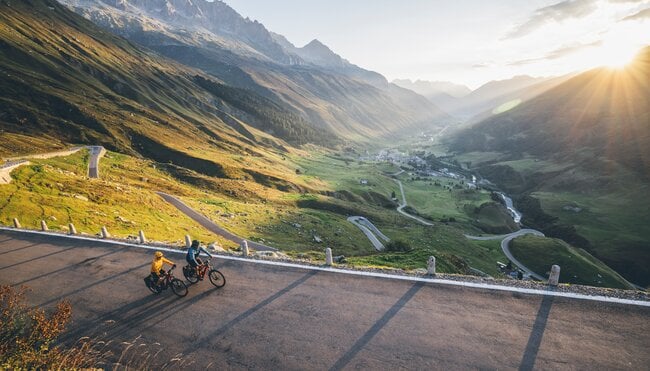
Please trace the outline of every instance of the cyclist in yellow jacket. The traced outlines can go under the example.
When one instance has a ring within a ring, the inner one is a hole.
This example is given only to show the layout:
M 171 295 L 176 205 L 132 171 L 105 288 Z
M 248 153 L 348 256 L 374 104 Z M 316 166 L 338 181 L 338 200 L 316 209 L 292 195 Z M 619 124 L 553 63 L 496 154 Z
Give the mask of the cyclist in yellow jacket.
M 163 266 L 166 263 L 172 266 L 174 269 L 176 266 L 172 261 L 164 257 L 162 251 L 155 251 L 154 258 L 151 265 L 151 275 L 152 279 L 151 282 L 155 282 L 158 286 L 162 283 L 162 279 L 165 273 Z

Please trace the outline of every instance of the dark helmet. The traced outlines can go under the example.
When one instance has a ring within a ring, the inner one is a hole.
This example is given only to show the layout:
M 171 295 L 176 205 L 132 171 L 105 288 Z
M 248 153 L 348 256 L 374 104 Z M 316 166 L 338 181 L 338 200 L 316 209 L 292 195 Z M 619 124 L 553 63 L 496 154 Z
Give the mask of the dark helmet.
M 199 246 L 199 241 L 197 240 L 193 240 L 191 244 L 191 247 L 194 248 L 198 248 Z

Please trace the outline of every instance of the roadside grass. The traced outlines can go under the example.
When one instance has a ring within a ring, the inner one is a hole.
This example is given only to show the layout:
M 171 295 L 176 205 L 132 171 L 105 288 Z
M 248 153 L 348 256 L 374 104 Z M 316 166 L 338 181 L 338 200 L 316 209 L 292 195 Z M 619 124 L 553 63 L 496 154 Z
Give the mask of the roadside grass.
M 547 276 L 551 266 L 555 263 L 561 267 L 560 282 L 596 286 L 619 288 L 631 288 L 620 275 L 582 249 L 575 248 L 558 239 L 528 235 L 518 237 L 511 242 L 510 249 L 513 255 L 523 264 L 540 275 Z

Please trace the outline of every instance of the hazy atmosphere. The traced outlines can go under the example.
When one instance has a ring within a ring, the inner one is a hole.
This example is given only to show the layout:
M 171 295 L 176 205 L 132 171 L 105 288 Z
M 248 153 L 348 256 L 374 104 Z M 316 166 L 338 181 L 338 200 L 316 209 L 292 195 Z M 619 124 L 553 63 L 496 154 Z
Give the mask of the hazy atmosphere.
M 434 81 L 441 80 L 464 84 L 473 89 L 490 80 L 503 79 L 522 74 L 537 76 L 559 75 L 602 65 L 628 62 L 642 46 L 650 42 L 650 1 L 602 0 L 540 0 L 522 1 L 516 0 L 494 1 L 466 0 L 455 1 L 423 0 L 396 1 L 392 0 L 365 1 L 233 0 L 226 2 L 245 17 L 258 20 L 268 28 L 285 36 L 297 46 L 302 46 L 315 38 L 329 46 L 333 51 L 361 67 L 382 73 L 389 79 L 418 79 Z
M 35 370 L 565 370 L 647 370 L 650 363 L 650 75 L 650 0 L 0 0 L 0 369 Z

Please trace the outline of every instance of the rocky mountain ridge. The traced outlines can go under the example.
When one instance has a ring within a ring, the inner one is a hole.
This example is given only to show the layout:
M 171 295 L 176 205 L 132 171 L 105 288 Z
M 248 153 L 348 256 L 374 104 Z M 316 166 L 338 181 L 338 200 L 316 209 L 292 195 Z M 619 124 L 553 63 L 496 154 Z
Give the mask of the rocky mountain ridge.
M 389 83 L 379 74 L 365 70 L 346 61 L 318 41 L 304 48 L 295 48 L 288 41 L 279 39 L 258 22 L 245 19 L 223 2 L 168 0 L 140 1 L 60 0 L 74 11 L 112 32 L 184 64 L 200 69 L 231 86 L 251 90 L 292 111 L 314 126 L 328 129 L 349 140 L 366 140 L 383 136 L 392 136 L 396 133 L 433 127 L 448 121 L 449 117 L 431 102 L 417 94 Z

